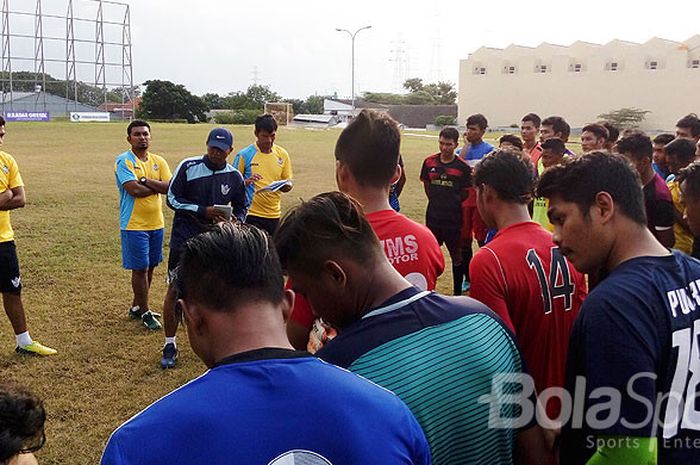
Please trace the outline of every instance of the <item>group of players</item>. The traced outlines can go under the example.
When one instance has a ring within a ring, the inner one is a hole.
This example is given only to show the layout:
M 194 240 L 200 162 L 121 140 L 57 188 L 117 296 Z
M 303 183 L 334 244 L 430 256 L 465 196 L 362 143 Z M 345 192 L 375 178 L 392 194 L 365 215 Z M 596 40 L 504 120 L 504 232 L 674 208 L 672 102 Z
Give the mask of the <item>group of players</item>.
M 503 136 L 500 149 L 482 146 L 487 119 L 477 114 L 467 119 L 466 144 L 456 155 L 459 134 L 445 129 L 439 135 L 439 153 L 426 158 L 420 176 L 429 199 L 425 227 L 393 210 L 388 196 L 403 174 L 399 162 L 400 133 L 395 122 L 385 114 L 364 110 L 341 132 L 335 148 L 337 192 L 320 194 L 292 209 L 280 220 L 249 226 L 229 221 L 220 206 L 231 205 L 233 217 L 244 220 L 247 208 L 271 177 L 255 171 L 257 153 L 271 153 L 258 137 L 248 169 L 244 149 L 231 166 L 225 163 L 233 142 L 228 132 L 217 128 L 208 136 L 207 155 L 182 161 L 168 187 L 161 161 L 147 153 L 148 137 L 128 130 L 132 150 L 117 158 L 117 181 L 123 189 L 150 188 L 126 193 L 138 199 L 166 191 L 169 205 L 176 210 L 169 264 L 170 285 L 164 308 L 167 338 L 169 318 L 185 320 L 192 349 L 211 370 L 143 410 L 113 433 L 103 456 L 103 464 L 160 463 L 404 463 L 677 464 L 700 462 L 700 412 L 696 398 L 700 381 L 700 262 L 670 247 L 676 242 L 676 225 L 692 237 L 700 235 L 700 162 L 693 162 L 700 137 L 700 121 L 692 114 L 678 122 L 676 137 L 667 142 L 628 130 L 620 139 L 602 124 L 587 125 L 581 135 L 583 154 L 576 155 L 565 147 L 570 130 L 563 118 L 526 115 L 522 125 L 522 138 Z M 439 243 L 446 244 L 455 271 L 454 294 L 460 294 L 473 236 L 480 247 L 468 265 L 471 298 L 442 296 L 432 291 L 445 266 Z M 136 290 L 131 312 L 151 328 L 156 319 Z M 533 390 L 521 387 L 495 382 L 504 374 L 531 378 Z M 125 202 L 122 196 L 122 225 L 149 206 Z M 147 287 L 158 256 L 132 274 Z M 531 398 L 540 410 L 522 423 L 492 421 L 522 417 Z M 134 246 L 123 246 L 125 267 L 130 253 L 153 239 L 136 237 Z M 547 213 L 542 223 L 534 220 L 537 203 Z M 150 160 L 159 165 L 148 172 L 138 163 Z M 655 170 L 673 173 L 668 186 Z M 563 386 L 569 397 L 551 395 Z M 292 179 L 290 170 L 276 179 Z

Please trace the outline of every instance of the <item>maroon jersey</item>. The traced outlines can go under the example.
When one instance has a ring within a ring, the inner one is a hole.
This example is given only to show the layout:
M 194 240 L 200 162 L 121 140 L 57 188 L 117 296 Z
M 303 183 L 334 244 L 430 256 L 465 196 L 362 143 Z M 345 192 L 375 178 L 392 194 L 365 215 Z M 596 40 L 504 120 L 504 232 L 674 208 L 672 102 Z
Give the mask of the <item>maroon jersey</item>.
M 471 288 L 470 297 L 477 299 L 493 310 L 514 331 L 529 372 L 533 376 L 538 392 L 553 386 L 560 387 L 564 385 L 566 360 L 569 340 L 574 321 L 587 293 L 585 279 L 559 252 L 549 233 L 535 222 L 528 221 L 509 226 L 499 231 L 493 240 L 479 250 L 473 258 L 470 265 Z M 551 419 L 558 415 L 558 405 L 550 403 L 547 410 Z

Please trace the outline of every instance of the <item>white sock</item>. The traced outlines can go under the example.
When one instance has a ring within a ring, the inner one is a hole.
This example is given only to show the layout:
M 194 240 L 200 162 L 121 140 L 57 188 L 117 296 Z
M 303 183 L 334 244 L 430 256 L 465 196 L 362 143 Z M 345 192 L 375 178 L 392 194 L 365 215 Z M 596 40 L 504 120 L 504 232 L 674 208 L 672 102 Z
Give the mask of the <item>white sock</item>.
M 165 339 L 165 343 L 166 345 L 170 343 L 171 343 L 176 346 L 176 336 L 172 337 L 166 337 Z
M 18 347 L 23 347 L 32 344 L 32 340 L 30 336 L 28 331 L 16 335 L 16 342 Z

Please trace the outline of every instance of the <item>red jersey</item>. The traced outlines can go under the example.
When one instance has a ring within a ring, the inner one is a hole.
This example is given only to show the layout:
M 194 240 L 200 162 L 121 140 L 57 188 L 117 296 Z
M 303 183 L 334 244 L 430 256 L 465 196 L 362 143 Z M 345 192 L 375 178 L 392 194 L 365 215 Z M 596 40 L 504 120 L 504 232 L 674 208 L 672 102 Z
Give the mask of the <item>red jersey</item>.
M 535 222 L 528 221 L 511 225 L 499 231 L 493 240 L 480 249 L 473 258 L 470 265 L 471 286 L 470 297 L 477 299 L 493 310 L 514 331 L 525 362 L 539 392 L 548 387 L 563 387 L 565 376 L 565 367 L 569 340 L 574 321 L 587 293 L 584 275 L 580 273 L 560 254 L 549 233 Z M 547 410 L 552 419 L 558 414 L 558 406 L 552 408 L 550 403 Z
M 444 270 L 444 258 L 441 249 L 431 231 L 426 227 L 392 210 L 382 210 L 365 215 L 380 241 L 388 260 L 401 275 L 415 286 L 424 290 L 432 290 L 436 289 L 437 279 Z M 297 296 L 291 318 L 298 323 L 310 329 L 314 319 L 308 301 L 301 296 Z

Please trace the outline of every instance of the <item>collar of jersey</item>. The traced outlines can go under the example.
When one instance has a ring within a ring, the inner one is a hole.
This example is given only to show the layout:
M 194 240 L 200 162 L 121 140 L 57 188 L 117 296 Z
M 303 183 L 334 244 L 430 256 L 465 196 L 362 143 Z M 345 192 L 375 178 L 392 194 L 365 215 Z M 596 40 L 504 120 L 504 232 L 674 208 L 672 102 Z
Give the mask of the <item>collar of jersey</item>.
M 312 357 L 310 354 L 304 351 L 298 351 L 290 349 L 278 348 L 260 348 L 232 355 L 217 362 L 212 368 L 216 368 L 225 365 L 229 365 L 235 363 L 239 363 L 257 361 L 276 359 L 287 359 Z
M 362 317 L 362 319 L 366 319 L 372 317 L 388 313 L 402 308 L 432 293 L 429 291 L 420 291 L 407 298 L 398 301 L 375 309 L 369 312 Z M 417 290 L 414 288 L 409 288 L 410 290 L 415 291 Z

